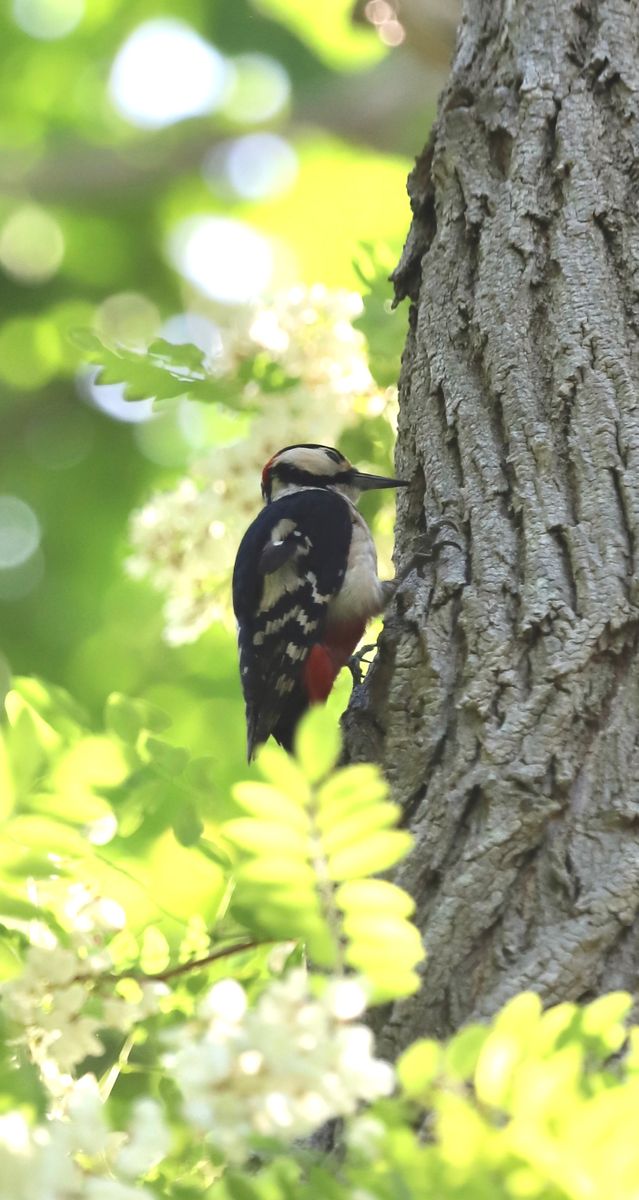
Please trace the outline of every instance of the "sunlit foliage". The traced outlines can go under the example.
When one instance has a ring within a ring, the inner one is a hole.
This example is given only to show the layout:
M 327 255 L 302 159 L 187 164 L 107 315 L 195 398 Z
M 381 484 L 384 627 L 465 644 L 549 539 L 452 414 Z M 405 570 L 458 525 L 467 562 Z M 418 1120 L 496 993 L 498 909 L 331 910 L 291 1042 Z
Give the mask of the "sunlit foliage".
M 143 702 L 111 697 L 103 726 L 94 729 L 67 693 L 27 679 L 10 691 L 1 750 L 3 875 L 0 1007 L 4 1049 L 0 1106 L 0 1195 L 7 1200 L 116 1200 L 239 1197 L 438 1200 L 530 1197 L 555 1200 L 632 1199 L 639 1183 L 639 1155 L 634 1131 L 638 1081 L 637 1031 L 626 1026 L 632 997 L 616 992 L 583 1008 L 564 1003 L 545 1012 L 532 993 L 512 1000 L 491 1024 L 468 1026 L 446 1044 L 420 1040 L 401 1055 L 396 1070 L 375 1052 L 373 1036 L 362 1020 L 367 1005 L 398 999 L 416 988 L 423 951 L 407 893 L 372 873 L 386 870 L 411 847 L 379 772 L 368 764 L 335 769 L 340 747 L 334 715 L 314 709 L 300 729 L 294 758 L 269 745 L 258 755 L 257 778 L 238 783 L 224 803 L 216 802 L 213 764 L 167 742 L 166 716 Z M 343 1118 L 343 1151 L 332 1166 L 296 1141 L 335 1117 Z

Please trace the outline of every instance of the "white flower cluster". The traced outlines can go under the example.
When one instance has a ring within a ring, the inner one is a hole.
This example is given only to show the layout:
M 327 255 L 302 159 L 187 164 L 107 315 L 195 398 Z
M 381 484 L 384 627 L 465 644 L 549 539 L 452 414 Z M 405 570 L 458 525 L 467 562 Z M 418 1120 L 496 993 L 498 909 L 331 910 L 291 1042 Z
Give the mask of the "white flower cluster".
M 30 922 L 26 931 L 30 941 L 23 974 L 3 985 L 0 991 L 0 1001 L 7 1016 L 23 1028 L 25 1042 L 46 1086 L 55 1095 L 63 1095 L 72 1085 L 72 1071 L 87 1055 L 99 1055 L 104 1050 L 96 1034 L 107 1026 L 127 1033 L 137 1021 L 155 1011 L 161 986 L 150 982 L 137 985 L 130 980 L 126 998 L 114 991 L 113 981 L 107 976 L 114 966 L 105 943 L 123 923 L 124 913 L 115 902 L 98 897 L 82 884 L 65 885 L 60 915 L 69 928 L 69 945 L 63 945 L 49 927 L 38 921 Z
M 132 576 L 148 578 L 165 596 L 165 639 L 175 644 L 194 640 L 223 613 L 232 561 L 241 534 L 260 507 L 259 479 L 265 462 L 283 446 L 311 440 L 333 445 L 347 422 L 353 418 L 357 403 L 369 412 L 382 412 L 387 402 L 378 392 L 368 367 L 365 338 L 351 323 L 363 308 L 360 295 L 316 285 L 310 288 L 297 287 L 274 298 L 271 304 L 256 308 L 236 347 L 228 348 L 224 361 L 229 371 L 244 355 L 261 350 L 290 377 L 299 381 L 281 392 L 263 392 L 254 380 L 243 386 L 244 399 L 257 408 L 248 439 L 214 450 L 196 462 L 175 490 L 155 495 L 146 506 L 132 515 L 131 534 L 133 553 L 127 564 Z
M 365 1025 L 353 1021 L 365 1010 L 365 991 L 355 979 L 332 980 L 320 998 L 310 995 L 305 971 L 297 970 L 266 988 L 254 1009 L 249 1008 L 245 992 L 235 980 L 216 983 L 199 1011 L 200 1027 L 187 1026 L 182 1030 L 180 1043 L 167 1064 L 184 1097 L 184 1117 L 197 1128 L 209 1134 L 213 1143 L 231 1159 L 242 1160 L 250 1152 L 250 1139 L 256 1135 L 275 1136 L 289 1140 L 308 1134 L 331 1118 L 355 1112 L 359 1104 L 392 1092 L 395 1076 L 391 1065 L 373 1057 L 373 1035 Z
M 169 1134 L 159 1107 L 150 1099 L 141 1100 L 135 1107 L 128 1132 L 112 1132 L 106 1124 L 103 1106 L 94 1076 L 84 1076 L 76 1085 L 67 1099 L 65 1117 L 47 1121 L 46 1125 L 31 1130 L 21 1113 L 14 1111 L 0 1117 L 0 1200 L 152 1200 L 152 1192 L 133 1182 L 144 1176 L 160 1162 L 169 1149 Z
M 250 325 L 249 336 L 257 346 L 267 350 L 272 360 L 279 364 L 290 377 L 298 377 L 309 390 L 329 391 L 333 394 L 351 396 L 371 391 L 372 381 L 366 358 L 365 338 L 351 323 L 363 312 L 361 295 L 344 291 L 331 291 L 318 283 L 310 288 L 296 287 L 285 293 L 278 293 L 269 304 L 258 308 Z

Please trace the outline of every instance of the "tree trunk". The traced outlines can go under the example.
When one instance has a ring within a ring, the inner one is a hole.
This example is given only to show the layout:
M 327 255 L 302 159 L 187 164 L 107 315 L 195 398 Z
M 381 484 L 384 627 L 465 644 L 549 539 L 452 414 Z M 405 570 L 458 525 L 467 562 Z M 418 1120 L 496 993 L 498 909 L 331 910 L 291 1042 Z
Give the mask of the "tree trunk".
M 376 661 L 345 722 L 351 757 L 379 760 L 416 836 L 416 849 L 397 880 L 413 893 L 428 954 L 422 993 L 393 1010 L 381 1041 L 388 1054 L 419 1034 L 445 1035 L 469 1019 L 486 1016 L 517 991 L 533 988 L 547 1004 L 635 985 L 639 967 L 639 596 L 635 561 L 639 516 L 639 215 L 638 124 L 639 5 L 636 0 L 465 0 L 455 59 L 431 139 L 409 179 L 414 220 L 395 280 L 397 296 L 412 298 L 411 320 L 400 385 L 399 474 L 416 482 L 398 507 L 397 571 L 409 562 L 416 538 L 441 515 L 458 518 L 460 546 L 442 545 L 431 563 L 409 572 L 388 617 Z

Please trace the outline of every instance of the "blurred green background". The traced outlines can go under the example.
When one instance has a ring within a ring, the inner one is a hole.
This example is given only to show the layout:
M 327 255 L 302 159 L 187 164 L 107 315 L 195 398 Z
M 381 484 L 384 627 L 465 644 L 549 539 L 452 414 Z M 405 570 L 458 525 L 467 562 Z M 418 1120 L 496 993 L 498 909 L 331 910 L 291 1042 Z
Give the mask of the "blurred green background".
M 170 340 L 192 340 L 198 314 L 225 307 L 230 324 L 236 307 L 254 296 L 301 283 L 358 288 L 353 262 L 362 243 L 385 245 L 396 256 L 410 222 L 404 179 L 425 139 L 452 44 L 456 12 L 435 0 L 397 5 L 377 0 L 355 8 L 345 0 L 9 0 L 1 9 L 0 142 L 0 679 L 5 688 L 11 673 L 34 673 L 69 689 L 96 720 L 111 690 L 148 698 L 172 714 L 174 739 L 210 754 L 242 759 L 244 735 L 233 638 L 227 627 L 212 628 L 192 644 L 173 649 L 162 640 L 161 597 L 124 573 L 129 515 L 153 491 L 174 485 L 186 463 L 225 426 L 214 405 L 203 422 L 180 420 L 176 406 L 153 414 L 150 401 L 126 402 L 118 385 L 96 388 L 74 332 L 91 327 L 105 340 L 136 348 L 159 332 Z

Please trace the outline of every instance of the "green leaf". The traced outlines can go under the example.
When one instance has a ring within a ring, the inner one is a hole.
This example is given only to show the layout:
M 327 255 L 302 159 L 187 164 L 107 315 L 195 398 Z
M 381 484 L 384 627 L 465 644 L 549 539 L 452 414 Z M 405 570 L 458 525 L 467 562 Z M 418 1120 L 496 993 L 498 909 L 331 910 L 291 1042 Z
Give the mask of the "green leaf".
M 196 844 L 201 837 L 204 827 L 195 805 L 189 802 L 184 802 L 180 807 L 173 820 L 173 828 L 175 836 L 180 844 L 187 847 Z
M 302 803 L 296 803 L 276 788 L 259 782 L 246 781 L 236 784 L 233 789 L 233 797 L 241 806 L 255 817 L 281 824 L 288 825 L 303 833 L 307 833 L 309 829 L 309 822 L 307 814 L 302 806 L 304 799 L 302 794 Z
M 358 845 L 371 833 L 394 826 L 401 814 L 400 806 L 392 803 L 370 805 L 331 825 L 327 825 L 325 821 L 318 820 L 318 824 L 323 831 L 323 851 L 330 856 L 350 846 Z M 333 813 L 334 820 L 337 814 Z
M 194 758 L 188 763 L 184 773 L 184 779 L 186 783 L 207 796 L 216 791 L 217 781 L 219 774 L 219 764 L 215 758 L 207 755 Z
M 426 1101 L 430 1096 L 432 1087 L 442 1067 L 442 1050 L 438 1042 L 431 1039 L 420 1039 L 411 1045 L 399 1058 L 397 1064 L 397 1073 L 400 1084 L 404 1092 L 409 1098 Z
M 516 996 L 503 1007 L 495 1024 L 497 1030 L 514 1034 L 524 1043 L 528 1042 L 532 1029 L 538 1025 L 542 1012 L 542 1005 L 540 997 L 535 992 L 525 992 Z
M 344 818 L 351 812 L 385 799 L 388 794 L 388 786 L 379 768 L 371 764 L 357 764 L 337 771 L 322 785 L 317 794 L 319 810 L 318 821 L 328 828 L 336 818 Z
M 220 400 L 230 405 L 237 404 L 241 397 L 236 383 L 214 377 L 207 368 L 203 351 L 191 344 L 177 345 L 158 339 L 142 352 L 120 345 L 113 347 L 104 343 L 92 332 L 83 330 L 74 332 L 74 340 L 84 351 L 86 358 L 100 366 L 95 380 L 99 384 L 123 383 L 125 399 L 136 400 L 153 397 L 158 400 L 169 400 L 186 394 L 200 401 Z
M 401 813 L 398 806 L 384 800 L 388 789 L 377 768 L 359 766 L 342 771 L 314 792 L 295 764 L 290 772 L 280 751 L 263 755 L 261 770 L 286 786 L 286 794 L 271 783 L 242 782 L 234 787 L 234 798 L 252 816 L 226 821 L 220 834 L 250 859 L 239 863 L 234 875 L 233 912 L 248 928 L 279 938 L 303 937 L 310 957 L 319 965 L 335 964 L 340 941 L 345 961 L 365 973 L 377 1000 L 412 994 L 420 984 L 414 966 L 425 957 L 419 932 L 405 917 L 414 909 L 412 899 L 389 882 L 361 878 L 394 864 L 413 843 L 409 834 L 392 828 Z M 335 723 L 319 710 L 305 721 L 298 742 L 298 754 L 305 776 L 315 782 L 323 778 L 338 749 Z M 326 729 L 333 742 L 327 751 Z
M 542 1052 L 550 1051 L 572 1030 L 577 1031 L 579 1010 L 576 1004 L 567 1002 L 556 1005 L 542 1013 L 540 1022 L 539 1041 Z
M 198 851 L 217 866 L 222 867 L 225 872 L 230 870 L 233 864 L 233 861 L 229 853 L 228 848 L 211 841 L 212 840 L 200 837 L 198 841 Z
M 463 1029 L 451 1039 L 445 1051 L 445 1063 L 448 1073 L 454 1078 L 465 1080 L 472 1078 L 477 1066 L 479 1055 L 490 1032 L 486 1025 L 472 1024 Z
M 47 875 L 51 873 L 53 860 L 51 856 L 56 855 L 62 858 L 84 858 L 89 852 L 89 847 L 79 830 L 74 829 L 63 823 L 38 814 L 27 813 L 12 818 L 5 827 L 5 850 L 9 852 L 14 850 L 17 856 L 29 850 L 40 850 L 46 855 L 47 867 L 41 874 Z M 27 860 L 25 859 L 22 866 L 23 871 Z
M 274 362 L 267 351 L 258 351 L 255 355 L 246 357 L 239 365 L 237 372 L 239 381 L 244 384 L 249 383 L 257 384 L 261 392 L 266 395 L 283 392 L 295 386 L 300 382 L 299 377 L 289 375 L 278 362 Z
M 309 711 L 297 727 L 295 738 L 295 754 L 304 775 L 310 783 L 315 783 L 324 778 L 335 766 L 341 750 L 341 738 L 338 723 L 325 707 L 316 704 Z
M 625 1021 L 633 1007 L 633 998 L 628 992 L 616 991 L 600 997 L 588 1004 L 582 1012 L 581 1024 L 583 1031 L 587 1034 L 606 1036 L 619 1023 Z
M 225 1187 L 228 1194 L 229 1200 L 263 1200 L 263 1192 L 249 1181 L 245 1175 L 234 1171 L 228 1171 L 225 1176 L 224 1181 Z
M 0 917 L 4 918 L 9 917 L 23 921 L 30 920 L 43 920 L 44 916 L 41 905 L 25 900 L 17 890 L 15 894 L 3 889 L 0 893 Z M 20 884 L 20 891 L 24 886 Z
M 261 775 L 278 790 L 299 806 L 307 806 L 310 801 L 310 788 L 306 778 L 292 757 L 283 749 L 272 742 L 268 742 L 261 747 L 256 757 L 256 765 Z
M 0 730 L 0 821 L 4 821 L 12 812 L 17 800 L 17 790 L 15 784 L 15 777 L 11 765 L 7 739 L 1 727 Z
M 155 340 L 143 351 L 120 345 L 107 344 L 89 330 L 76 330 L 73 334 L 73 341 L 83 352 L 87 360 L 98 365 L 99 369 L 95 381 L 98 385 L 119 383 L 124 385 L 124 397 L 129 400 L 152 398 L 159 402 L 171 401 L 183 396 L 205 403 L 220 403 L 232 408 L 242 407 L 247 412 L 249 408 L 247 383 L 264 395 L 283 392 L 296 385 L 300 380 L 291 376 L 262 349 L 254 353 L 248 351 L 236 364 L 233 374 L 218 375 L 208 361 L 205 353 L 197 346 L 187 343 L 174 344 L 160 338 Z
M 344 922 L 344 931 L 354 945 L 363 946 L 367 944 L 373 949 L 381 947 L 384 943 L 395 956 L 405 964 L 412 966 L 424 959 L 425 953 L 420 933 L 412 923 L 396 917 L 383 917 L 378 914 L 366 915 L 345 915 Z
M 151 925 L 144 930 L 141 949 L 140 964 L 143 971 L 147 974 L 157 974 L 163 971 L 168 967 L 170 960 L 170 952 L 167 940 L 163 933 L 157 926 Z
M 315 872 L 308 862 L 296 857 L 287 858 L 281 857 L 275 853 L 264 857 L 257 858 L 242 864 L 236 871 L 236 878 L 238 882 L 250 882 L 267 885 L 280 883 L 299 890 L 304 886 L 314 889 L 317 885 L 317 877 Z
M 305 862 L 308 850 L 307 839 L 287 824 L 248 818 L 237 818 L 226 822 L 222 828 L 224 836 L 240 849 L 265 857 L 274 852 L 285 859 L 289 857 Z
M 365 944 L 355 942 L 347 946 L 344 957 L 347 964 L 365 978 L 370 989 L 370 1004 L 381 1004 L 393 999 L 397 999 L 414 994 L 420 989 L 421 981 L 419 974 L 411 968 L 404 966 L 395 954 L 393 948 L 385 945 L 383 950 L 371 943 Z M 389 971 L 389 962 L 392 962 L 392 972 Z
M 150 762 L 162 772 L 171 776 L 180 775 L 185 768 L 189 760 L 189 754 L 184 748 L 176 746 L 147 732 L 143 732 L 137 742 L 137 748 L 143 760 Z
M 175 371 L 181 369 L 186 373 L 192 373 L 199 376 L 206 374 L 205 361 L 205 354 L 201 348 L 189 343 L 171 343 L 159 337 L 148 346 L 146 353 L 159 362 L 164 362 L 168 369 Z
M 338 882 L 380 872 L 392 866 L 407 854 L 412 844 L 412 836 L 405 831 L 391 830 L 370 835 L 361 845 L 352 846 L 335 854 L 329 861 L 331 878 Z
M 344 912 L 376 913 L 390 916 L 407 918 L 414 912 L 415 903 L 412 897 L 402 889 L 387 881 L 374 879 L 367 880 L 351 880 L 340 885 L 336 891 L 335 898 L 338 905 Z
M 145 701 L 131 699 L 119 693 L 112 693 L 107 699 L 105 709 L 105 722 L 107 729 L 129 744 L 134 745 L 141 731 L 145 729 L 155 733 L 162 732 L 171 725 L 171 719 L 160 709 Z
M 514 1073 L 522 1054 L 522 1045 L 515 1034 L 494 1029 L 482 1045 L 475 1070 L 474 1083 L 478 1099 L 482 1103 L 494 1107 L 503 1107 L 507 1099 Z
M 363 286 L 363 311 L 353 324 L 365 334 L 369 351 L 369 367 L 374 378 L 380 387 L 384 388 L 396 385 L 399 375 L 401 357 L 406 335 L 406 317 L 404 311 L 393 309 L 392 300 L 392 289 L 388 277 L 394 266 L 393 256 L 383 256 L 382 247 L 362 244 L 363 255 L 353 264 Z

